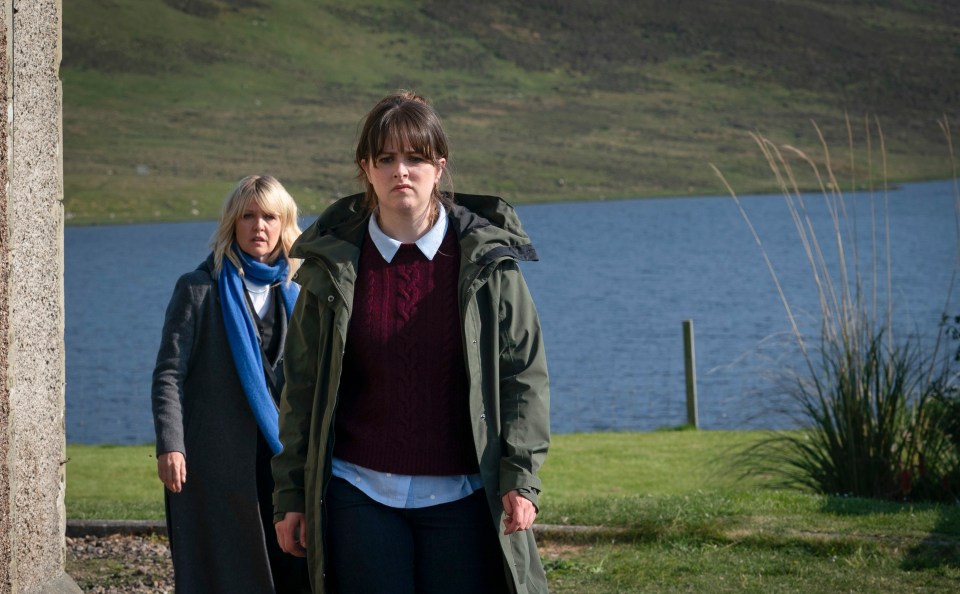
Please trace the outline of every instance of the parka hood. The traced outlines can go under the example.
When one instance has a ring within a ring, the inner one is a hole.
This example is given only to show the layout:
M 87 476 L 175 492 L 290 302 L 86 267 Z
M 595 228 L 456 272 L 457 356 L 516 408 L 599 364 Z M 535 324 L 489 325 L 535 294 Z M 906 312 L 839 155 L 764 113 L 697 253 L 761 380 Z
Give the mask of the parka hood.
M 362 204 L 363 194 L 355 194 L 337 200 L 320 215 L 317 220 L 308 227 L 293 244 L 290 251 L 291 257 L 307 260 L 321 255 L 329 248 L 331 242 L 346 241 L 358 246 L 362 240 L 367 217 Z
M 530 239 L 524 230 L 514 208 L 501 198 L 493 196 L 464 194 L 455 194 L 455 205 L 451 210 L 451 222 L 457 226 L 457 232 L 461 239 L 461 250 L 468 259 L 477 264 L 502 257 L 510 257 L 520 261 L 537 261 L 538 257 Z
M 461 240 L 461 249 L 464 257 L 477 264 L 503 257 L 509 257 L 521 261 L 536 261 L 538 257 L 530 239 L 524 230 L 514 208 L 501 198 L 495 196 L 464 194 L 454 194 L 454 206 L 450 209 L 451 223 Z M 363 206 L 363 194 L 355 194 L 338 200 L 324 211 L 317 220 L 306 229 L 291 248 L 290 256 L 304 259 L 305 263 L 312 258 L 319 258 L 331 264 L 356 258 L 354 251 L 360 247 L 366 230 L 368 215 Z

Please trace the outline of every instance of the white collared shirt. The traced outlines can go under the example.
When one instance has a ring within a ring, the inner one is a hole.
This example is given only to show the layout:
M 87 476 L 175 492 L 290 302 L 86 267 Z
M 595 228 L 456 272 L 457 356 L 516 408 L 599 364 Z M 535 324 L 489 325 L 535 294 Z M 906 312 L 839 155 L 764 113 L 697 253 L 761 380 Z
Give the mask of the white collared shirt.
M 446 234 L 449 223 L 445 208 L 440 203 L 438 218 L 432 228 L 414 243 L 429 261 L 433 260 Z M 368 229 L 371 239 L 387 263 L 392 262 L 402 243 L 386 234 L 380 227 L 377 220 L 377 211 L 369 218 Z

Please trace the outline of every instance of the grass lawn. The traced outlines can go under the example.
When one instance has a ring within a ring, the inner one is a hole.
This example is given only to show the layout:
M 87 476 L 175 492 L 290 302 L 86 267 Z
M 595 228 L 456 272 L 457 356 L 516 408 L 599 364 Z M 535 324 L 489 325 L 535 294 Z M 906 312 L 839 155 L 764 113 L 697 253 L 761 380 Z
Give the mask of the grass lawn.
M 953 592 L 960 580 L 960 507 L 888 502 L 769 489 L 760 479 L 742 480 L 731 464 L 733 452 L 763 436 L 757 432 L 681 431 L 673 432 L 577 434 L 556 435 L 547 464 L 543 467 L 540 525 L 590 526 L 589 531 L 550 530 L 540 541 L 553 593 L 683 592 Z M 68 452 L 66 506 L 68 518 L 131 519 L 162 519 L 162 487 L 156 478 L 153 446 L 69 446 Z

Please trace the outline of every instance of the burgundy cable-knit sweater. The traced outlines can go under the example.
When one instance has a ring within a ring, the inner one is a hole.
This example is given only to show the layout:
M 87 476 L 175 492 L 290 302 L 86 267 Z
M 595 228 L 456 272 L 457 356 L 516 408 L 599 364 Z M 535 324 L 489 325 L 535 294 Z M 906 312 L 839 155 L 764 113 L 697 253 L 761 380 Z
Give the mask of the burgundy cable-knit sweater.
M 433 261 L 427 259 L 415 244 L 403 244 L 391 263 L 387 263 L 367 235 L 363 244 L 345 353 L 335 425 L 335 457 L 378 471 L 412 475 L 449 475 L 477 473 L 478 467 L 469 421 L 468 398 L 458 300 L 459 248 L 454 232 L 449 229 Z

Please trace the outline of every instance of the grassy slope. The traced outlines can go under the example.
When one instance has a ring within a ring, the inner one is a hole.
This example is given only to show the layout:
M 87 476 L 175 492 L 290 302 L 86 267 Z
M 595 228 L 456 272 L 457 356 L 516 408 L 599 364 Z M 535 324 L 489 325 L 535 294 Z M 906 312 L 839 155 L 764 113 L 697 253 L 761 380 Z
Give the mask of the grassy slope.
M 751 130 L 812 150 L 819 146 L 810 119 L 822 125 L 838 162 L 847 165 L 844 112 L 851 114 L 858 147 L 864 147 L 863 118 L 877 116 L 883 125 L 892 179 L 947 177 L 951 172 L 947 149 L 935 120 L 945 113 L 955 119 L 960 101 L 960 17 L 947 0 L 880 1 L 770 0 L 605 0 L 445 1 L 333 0 L 73 0 L 64 3 L 64 81 L 65 199 L 68 221 L 76 223 L 215 218 L 222 197 L 236 179 L 252 172 L 270 172 L 282 179 L 308 214 L 319 211 L 332 198 L 355 189 L 350 156 L 358 121 L 375 99 L 399 87 L 414 88 L 431 98 L 444 118 L 453 143 L 455 188 L 502 194 L 513 202 L 723 193 L 707 162 L 717 163 L 740 193 L 772 189 L 770 176 L 745 132 Z M 857 180 L 865 178 L 866 157 L 859 151 Z

